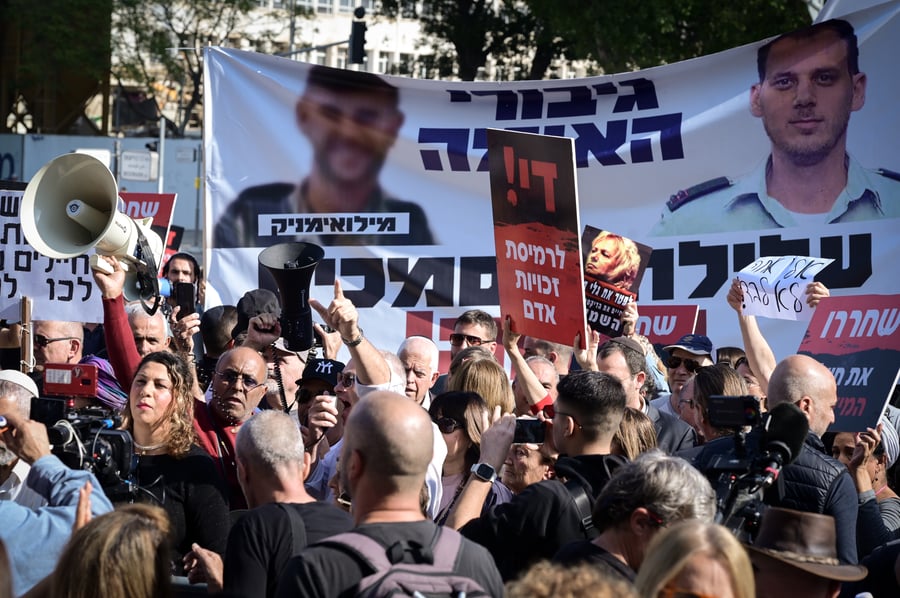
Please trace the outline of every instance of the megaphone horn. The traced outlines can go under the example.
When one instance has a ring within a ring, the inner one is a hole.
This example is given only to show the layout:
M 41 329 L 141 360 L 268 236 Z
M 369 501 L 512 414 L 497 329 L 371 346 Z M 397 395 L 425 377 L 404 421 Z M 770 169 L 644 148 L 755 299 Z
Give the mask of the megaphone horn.
M 304 351 L 310 349 L 314 343 L 311 308 L 308 303 L 310 286 L 315 269 L 324 256 L 324 249 L 318 245 L 302 242 L 291 242 L 274 245 L 262 251 L 258 257 L 259 264 L 269 271 L 278 287 L 282 309 L 281 320 L 282 336 L 288 349 L 294 351 Z
M 73 153 L 56 157 L 42 167 L 27 186 L 24 193 L 20 212 L 22 229 L 28 242 L 36 251 L 51 258 L 64 259 L 80 256 L 95 248 L 98 254 L 118 257 L 127 271 L 124 292 L 125 298 L 130 301 L 140 299 L 149 313 L 154 313 L 159 306 L 159 289 L 156 277 L 163 250 L 162 240 L 150 228 L 150 219 L 136 221 L 117 211 L 118 187 L 112 174 L 102 162 L 89 155 Z M 108 271 L 106 263 L 91 256 L 91 268 Z M 151 307 L 144 301 L 155 297 L 155 302 Z

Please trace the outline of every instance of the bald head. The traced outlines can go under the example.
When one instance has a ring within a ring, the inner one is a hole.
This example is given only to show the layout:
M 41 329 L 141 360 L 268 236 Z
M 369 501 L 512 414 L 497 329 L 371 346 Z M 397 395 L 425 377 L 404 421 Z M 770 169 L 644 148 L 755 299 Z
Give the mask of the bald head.
M 778 364 L 770 377 L 767 402 L 770 409 L 786 401 L 795 404 L 803 410 L 810 422 L 810 430 L 820 436 L 825 433 L 828 427 L 834 420 L 833 410 L 837 400 L 837 389 L 834 375 L 822 364 L 809 356 L 797 354 L 787 357 Z
M 813 395 L 834 383 L 834 379 L 830 371 L 823 364 L 808 356 L 799 354 L 790 356 L 782 360 L 775 368 L 770 378 L 768 403 L 771 408 L 783 402 L 797 403 L 804 395 Z
M 402 394 L 386 391 L 372 392 L 357 403 L 345 426 L 343 464 L 348 454 L 355 452 L 362 460 L 362 470 L 360 475 L 369 478 L 369 483 L 378 485 L 383 484 L 386 492 L 412 492 L 417 497 L 423 485 L 426 470 L 432 458 L 433 450 L 433 434 L 431 421 L 426 411 Z

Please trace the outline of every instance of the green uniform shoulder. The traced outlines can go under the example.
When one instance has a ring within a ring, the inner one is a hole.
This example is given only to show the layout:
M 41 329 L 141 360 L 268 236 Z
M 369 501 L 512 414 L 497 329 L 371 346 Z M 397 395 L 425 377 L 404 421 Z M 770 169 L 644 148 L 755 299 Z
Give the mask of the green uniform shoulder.
M 690 202 L 696 199 L 727 188 L 733 186 L 734 183 L 728 178 L 723 176 L 709 180 L 677 192 L 670 197 L 666 204 L 670 212 L 674 212 L 681 207 Z

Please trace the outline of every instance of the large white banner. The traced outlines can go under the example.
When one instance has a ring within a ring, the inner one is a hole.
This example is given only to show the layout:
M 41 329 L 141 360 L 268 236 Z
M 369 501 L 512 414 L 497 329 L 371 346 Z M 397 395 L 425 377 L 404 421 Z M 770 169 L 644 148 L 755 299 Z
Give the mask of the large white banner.
M 302 239 L 326 247 L 310 292 L 322 302 L 330 301 L 334 276 L 340 278 L 351 299 L 361 308 L 361 324 L 376 344 L 394 350 L 408 334 L 427 334 L 446 352 L 451 323 L 463 310 L 479 307 L 499 316 L 485 129 L 498 128 L 572 137 L 575 143 L 582 224 L 613 231 L 655 248 L 639 291 L 638 304 L 696 304 L 707 311 L 706 329 L 716 345 L 741 345 L 735 316 L 725 300 L 731 277 L 759 256 L 801 255 L 835 259 L 818 277 L 837 295 L 900 292 L 896 263 L 900 263 L 900 183 L 891 171 L 900 171 L 900 74 L 895 63 L 900 35 L 900 2 L 890 2 L 847 16 L 859 40 L 859 69 L 866 74 L 862 106 L 856 98 L 847 133 L 848 183 L 833 213 L 839 223 L 792 216 L 765 192 L 771 143 L 760 118 L 751 113 L 751 86 L 758 82 L 756 44 L 681 63 L 630 73 L 584 79 L 504 83 L 442 82 L 383 77 L 372 80 L 267 55 L 211 47 L 206 54 L 207 259 L 211 296 L 233 305 L 245 291 L 259 286 L 257 256 L 262 247 Z M 802 121 L 787 125 L 813 134 L 832 123 L 834 106 L 824 93 L 803 100 Z M 806 323 L 770 320 L 761 323 L 779 356 L 797 351 Z M 822 87 L 844 71 L 806 73 L 809 56 L 785 77 Z M 785 61 L 780 51 L 769 62 Z

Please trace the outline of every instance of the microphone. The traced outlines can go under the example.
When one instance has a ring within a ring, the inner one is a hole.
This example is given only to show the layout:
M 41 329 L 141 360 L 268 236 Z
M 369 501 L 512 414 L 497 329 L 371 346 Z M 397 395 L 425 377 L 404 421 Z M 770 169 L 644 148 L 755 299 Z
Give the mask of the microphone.
M 795 405 L 791 403 L 781 403 L 770 411 L 766 422 L 764 435 L 762 439 L 764 450 L 761 460 L 765 474 L 762 483 L 763 488 L 771 486 L 777 479 L 783 467 L 795 461 L 802 449 L 809 430 L 809 424 L 806 415 Z

